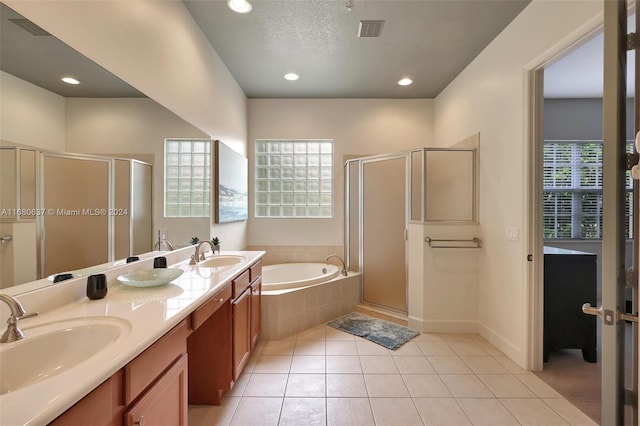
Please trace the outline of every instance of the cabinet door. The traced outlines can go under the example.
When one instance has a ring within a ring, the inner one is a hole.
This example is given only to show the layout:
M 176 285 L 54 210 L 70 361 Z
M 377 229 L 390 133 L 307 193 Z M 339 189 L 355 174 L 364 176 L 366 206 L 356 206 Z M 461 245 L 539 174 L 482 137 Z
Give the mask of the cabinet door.
M 234 300 L 232 304 L 233 326 L 233 377 L 235 382 L 238 378 L 242 370 L 248 359 L 250 352 L 250 319 L 251 311 L 250 307 L 251 297 L 251 292 L 248 288 L 241 296 Z
M 252 283 L 250 288 L 251 294 L 251 318 L 250 322 L 251 350 L 256 346 L 261 329 L 261 276 Z
M 133 404 L 125 414 L 125 426 L 131 426 L 169 425 L 174 426 L 186 425 L 188 421 L 187 384 L 187 354 L 183 354 L 174 364 L 157 382 L 148 389 L 137 403 Z

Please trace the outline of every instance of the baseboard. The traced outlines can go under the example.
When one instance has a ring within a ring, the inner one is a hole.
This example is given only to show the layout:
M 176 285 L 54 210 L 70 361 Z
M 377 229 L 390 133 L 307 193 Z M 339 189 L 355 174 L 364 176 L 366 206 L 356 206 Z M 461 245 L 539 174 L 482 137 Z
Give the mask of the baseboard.
M 515 346 L 508 340 L 482 323 L 478 321 L 478 332 L 481 336 L 522 368 L 526 369 L 526 364 L 527 362 L 522 350 Z
M 479 324 L 475 321 L 471 320 L 467 321 L 455 320 L 426 320 L 409 316 L 409 327 L 413 328 L 419 331 L 427 333 L 475 333 L 479 332 Z

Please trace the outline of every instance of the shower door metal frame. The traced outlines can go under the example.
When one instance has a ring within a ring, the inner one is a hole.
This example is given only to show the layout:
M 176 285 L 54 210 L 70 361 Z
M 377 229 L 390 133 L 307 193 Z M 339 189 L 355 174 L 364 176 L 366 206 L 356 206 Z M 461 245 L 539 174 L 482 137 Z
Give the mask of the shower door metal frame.
M 408 314 L 408 266 L 407 229 L 410 217 L 409 215 L 410 197 L 410 151 L 364 157 L 346 161 L 345 166 L 345 255 L 348 269 L 350 268 L 351 258 L 351 240 L 349 230 L 349 226 L 351 217 L 350 206 L 351 196 L 350 192 L 351 172 L 349 168 L 350 164 L 356 162 L 358 163 L 358 251 L 358 258 L 360 274 L 361 298 L 361 302 L 365 302 L 369 305 L 376 307 L 380 307 L 404 314 Z M 405 310 L 401 311 L 390 307 L 369 302 L 364 301 L 364 282 L 365 278 L 364 263 L 364 170 L 364 164 L 397 159 L 404 159 L 405 163 L 405 174 L 404 178 L 405 186 L 404 225 L 405 223 L 404 238 L 405 279 L 404 283 L 405 289 Z

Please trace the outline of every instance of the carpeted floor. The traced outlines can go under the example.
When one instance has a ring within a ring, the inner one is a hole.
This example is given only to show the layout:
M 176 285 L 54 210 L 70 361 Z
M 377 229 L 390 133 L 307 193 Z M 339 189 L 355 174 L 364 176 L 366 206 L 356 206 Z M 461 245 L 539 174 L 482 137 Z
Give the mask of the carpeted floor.
M 600 363 L 588 363 L 583 360 L 581 350 L 566 350 L 551 352 L 548 362 L 544 364 L 544 372 L 534 373 L 551 386 L 582 411 L 599 424 L 601 423 L 601 368 Z

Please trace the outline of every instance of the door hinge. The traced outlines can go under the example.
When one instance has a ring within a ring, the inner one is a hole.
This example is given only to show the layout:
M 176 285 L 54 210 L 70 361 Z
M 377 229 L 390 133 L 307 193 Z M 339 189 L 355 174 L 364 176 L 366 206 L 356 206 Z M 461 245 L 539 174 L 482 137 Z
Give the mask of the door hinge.
M 638 35 L 633 32 L 628 34 L 627 35 L 626 39 L 627 43 L 626 50 L 632 50 L 636 49 L 639 43 L 638 42 Z
M 638 401 L 637 402 L 637 398 L 636 394 L 633 389 L 625 388 L 624 391 L 624 404 L 628 406 L 636 406 Z
M 532 262 L 533 260 L 533 256 L 532 254 L 528 254 L 527 256 L 527 260 L 528 262 Z
M 632 168 L 640 162 L 640 154 L 636 152 L 632 152 L 634 153 L 628 153 L 625 155 L 625 159 L 626 165 L 625 163 L 626 170 L 632 170 Z
M 635 289 L 638 288 L 638 276 L 636 271 L 632 268 L 626 270 L 626 272 L 625 276 L 626 280 L 625 284 L 627 288 Z

